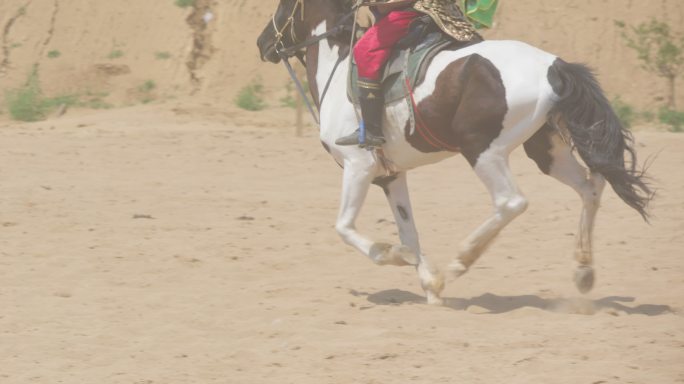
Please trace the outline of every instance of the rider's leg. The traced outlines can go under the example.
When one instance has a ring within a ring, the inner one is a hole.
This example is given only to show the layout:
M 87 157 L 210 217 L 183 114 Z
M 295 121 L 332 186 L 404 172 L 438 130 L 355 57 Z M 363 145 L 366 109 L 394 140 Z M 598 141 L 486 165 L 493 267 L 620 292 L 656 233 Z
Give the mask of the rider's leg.
M 384 99 L 381 84 L 382 71 L 396 43 L 407 34 L 411 22 L 421 14 L 414 11 L 393 11 L 380 20 L 367 31 L 354 47 L 354 57 L 358 66 L 359 80 L 359 98 L 364 126 L 366 131 L 365 143 L 361 143 L 358 130 L 350 135 L 338 139 L 335 144 L 342 145 L 363 145 L 369 147 L 381 146 L 385 141 L 382 130 L 382 118 L 384 114 Z

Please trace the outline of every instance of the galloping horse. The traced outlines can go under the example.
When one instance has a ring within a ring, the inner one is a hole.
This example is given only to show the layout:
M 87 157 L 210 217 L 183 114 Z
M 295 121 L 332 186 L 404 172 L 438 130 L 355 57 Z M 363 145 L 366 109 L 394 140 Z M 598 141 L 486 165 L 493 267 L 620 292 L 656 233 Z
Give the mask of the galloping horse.
M 494 213 L 461 242 L 458 254 L 447 268 L 457 276 L 465 273 L 503 228 L 526 210 L 528 203 L 513 179 L 508 163 L 509 153 L 522 144 L 527 154 L 543 172 L 574 189 L 580 196 L 583 203 L 574 255 L 578 265 L 573 279 L 580 292 L 586 293 L 594 286 L 592 235 L 595 217 L 606 180 L 623 201 L 648 220 L 646 208 L 652 193 L 636 163 L 632 137 L 621 124 L 591 71 L 581 64 L 568 63 L 551 54 L 518 41 L 485 41 L 461 48 L 442 51 L 431 61 L 423 82 L 413 90 L 414 111 L 402 100 L 387 106 L 382 127 L 387 141 L 382 147 L 383 157 L 363 148 L 335 146 L 334 140 L 357 129 L 358 122 L 354 105 L 348 100 L 347 87 L 351 34 L 342 25 L 349 25 L 355 7 L 350 0 L 280 0 L 277 10 L 257 41 L 262 59 L 275 63 L 290 56 L 300 55 L 306 58 L 308 84 L 320 113 L 320 138 L 325 148 L 343 168 L 342 195 L 336 229 L 342 239 L 379 265 L 415 265 L 429 304 L 439 304 L 444 282 L 441 274 L 421 252 L 407 188 L 406 171 L 462 153 L 491 195 Z M 401 246 L 375 242 L 356 230 L 355 222 L 371 184 L 382 186 L 391 207 L 398 227 Z M 414 129 L 410 121 L 414 112 L 419 125 Z M 588 170 L 573 155 L 575 148 Z

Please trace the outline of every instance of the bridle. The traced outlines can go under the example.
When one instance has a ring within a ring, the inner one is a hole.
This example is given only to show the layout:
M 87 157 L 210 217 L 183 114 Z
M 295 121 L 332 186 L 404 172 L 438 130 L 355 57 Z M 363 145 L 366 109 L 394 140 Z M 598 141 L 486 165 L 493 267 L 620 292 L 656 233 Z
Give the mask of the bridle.
M 281 59 L 296 56 L 302 53 L 302 50 L 332 36 L 336 36 L 345 31 L 352 32 L 353 28 L 345 23 L 354 16 L 358 8 L 366 3 L 359 2 L 351 8 L 350 12 L 341 18 L 334 27 L 322 34 L 313 36 L 303 41 L 299 42 L 296 34 L 294 19 L 298 10 L 301 9 L 300 18 L 304 22 L 305 10 L 305 0 L 296 0 L 290 15 L 285 23 L 279 28 L 275 19 L 275 13 L 272 17 L 272 24 L 274 29 L 275 41 L 273 48 Z M 283 38 L 288 27 L 289 27 L 289 35 L 292 41 L 292 45 L 286 47 L 283 41 Z
M 275 33 L 275 42 L 272 48 L 280 58 L 286 67 L 313 118 L 317 124 L 320 124 L 319 119 L 308 99 L 303 87 L 289 61 L 290 57 L 297 57 L 304 67 L 306 67 L 303 50 L 319 42 L 332 36 L 336 36 L 343 32 L 348 31 L 354 33 L 354 27 L 346 25 L 347 21 L 356 15 L 356 11 L 362 3 L 360 1 L 351 8 L 350 12 L 341 18 L 334 27 L 319 35 L 313 36 L 301 42 L 298 41 L 295 28 L 295 16 L 298 10 L 300 10 L 300 19 L 304 21 L 304 0 L 296 0 L 290 15 L 285 23 L 279 28 L 275 19 L 275 13 L 272 18 L 272 23 Z M 342 55 L 335 65 L 322 92 L 318 105 L 320 106 L 325 96 L 338 66 L 343 60 Z M 283 39 L 289 26 L 289 34 L 293 45 L 286 47 Z
M 286 23 L 280 28 L 278 28 L 275 18 L 275 13 L 272 17 L 272 24 L 274 28 L 276 41 L 275 42 L 274 47 L 277 53 L 282 57 L 281 52 L 285 51 L 286 49 L 283 42 L 284 33 L 283 33 L 288 26 L 290 27 L 289 32 L 290 38 L 292 39 L 293 45 L 297 45 L 297 38 L 295 28 L 294 18 L 297 11 L 301 6 L 300 18 L 303 22 L 304 18 L 304 0 L 296 0 L 296 2 L 289 17 L 287 19 Z

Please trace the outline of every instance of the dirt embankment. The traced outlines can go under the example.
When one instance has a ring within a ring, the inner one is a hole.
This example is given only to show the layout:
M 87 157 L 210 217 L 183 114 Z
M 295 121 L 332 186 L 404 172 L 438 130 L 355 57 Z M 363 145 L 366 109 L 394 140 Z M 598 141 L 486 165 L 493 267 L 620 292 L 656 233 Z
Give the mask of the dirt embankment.
M 176 97 L 210 91 L 213 97 L 231 96 L 235 90 L 258 74 L 257 57 L 254 41 L 259 28 L 254 24 L 254 20 L 266 20 L 269 7 L 262 3 L 256 7 L 243 0 L 226 1 L 198 0 L 191 6 L 184 8 L 176 6 L 173 1 L 143 2 L 128 0 L 114 2 L 79 0 L 11 0 L 0 3 L 0 90 L 14 89 L 24 83 L 36 64 L 43 91 L 48 95 L 95 93 L 105 95 L 115 106 L 140 102 L 143 98 L 160 99 Z M 153 82 L 153 89 L 146 89 L 143 84 Z
M 251 2 L 244 0 L 196 0 L 193 6 L 181 8 L 171 0 L 148 2 L 125 0 L 115 2 L 82 0 L 7 0 L 0 3 L 0 91 L 15 88 L 23 83 L 36 64 L 44 92 L 49 95 L 94 93 L 101 95 L 114 105 L 125 105 L 153 99 L 175 98 L 187 95 L 204 96 L 220 104 L 230 104 L 236 91 L 259 76 L 271 94 L 282 93 L 288 80 L 282 67 L 260 63 L 254 42 L 278 2 L 274 0 Z M 664 0 L 645 3 L 628 0 L 608 0 L 599 3 L 587 0 L 541 2 L 534 0 L 501 3 L 495 27 L 486 33 L 487 38 L 523 40 L 574 61 L 587 62 L 596 69 L 609 95 L 622 97 L 625 101 L 640 107 L 652 107 L 660 103 L 665 95 L 665 82 L 641 70 L 633 52 L 625 47 L 614 20 L 635 24 L 655 17 L 666 21 L 677 30 L 684 30 L 684 4 L 679 0 Z M 678 100 L 684 101 L 681 91 Z

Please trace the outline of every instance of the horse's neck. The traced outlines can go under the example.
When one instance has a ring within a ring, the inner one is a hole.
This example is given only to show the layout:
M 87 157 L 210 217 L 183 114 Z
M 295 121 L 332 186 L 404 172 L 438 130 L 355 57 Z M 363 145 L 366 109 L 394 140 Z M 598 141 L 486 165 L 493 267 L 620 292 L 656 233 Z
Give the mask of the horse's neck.
M 348 60 L 341 57 L 344 53 L 340 51 L 340 45 L 331 45 L 327 39 L 319 41 L 316 49 L 306 58 L 310 69 L 307 74 L 307 78 L 310 84 L 316 86 L 311 88 L 311 92 L 316 94 L 316 98 L 319 102 L 329 80 L 331 89 L 333 86 L 333 82 L 341 76 L 346 77 L 348 72 Z M 324 21 L 313 30 L 312 35 L 319 35 L 325 33 L 327 29 L 326 21 Z M 335 76 L 332 80 L 330 76 Z M 333 90 L 328 89 L 328 93 Z

